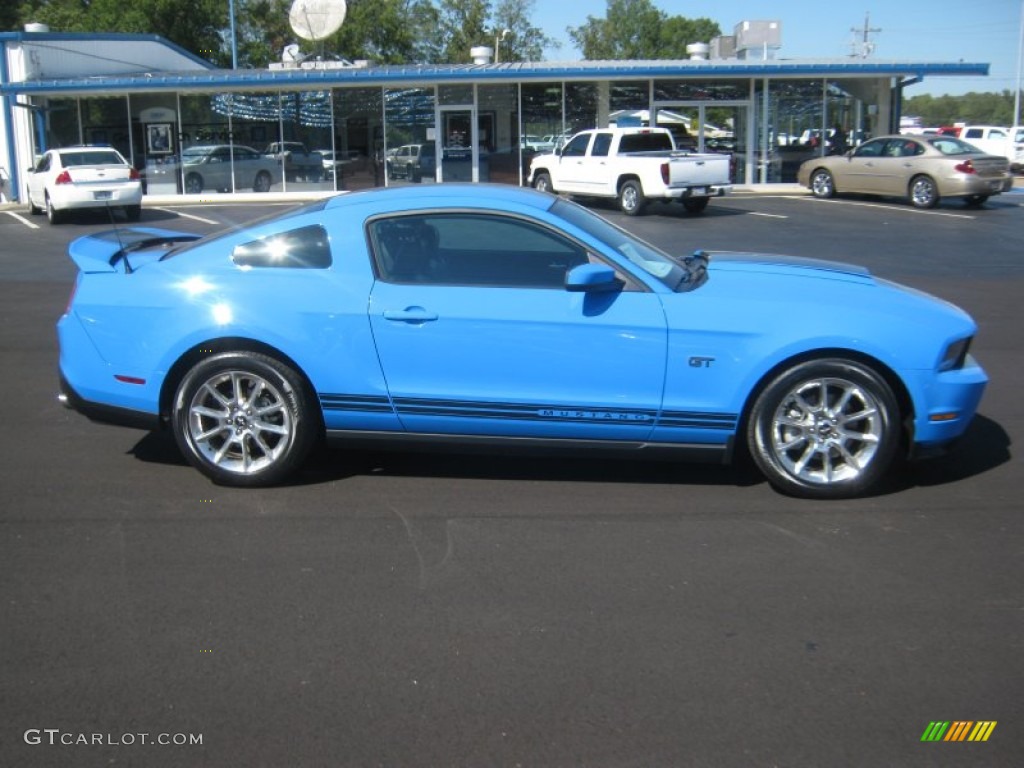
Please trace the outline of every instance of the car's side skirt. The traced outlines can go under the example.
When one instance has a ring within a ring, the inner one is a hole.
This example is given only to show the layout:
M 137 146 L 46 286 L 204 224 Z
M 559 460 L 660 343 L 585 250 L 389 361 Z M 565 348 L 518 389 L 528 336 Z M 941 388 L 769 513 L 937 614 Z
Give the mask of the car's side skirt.
M 465 434 L 419 433 L 333 429 L 328 429 L 325 436 L 332 443 L 357 447 L 393 448 L 407 450 L 443 448 L 450 451 L 487 449 L 499 453 L 543 453 L 565 455 L 597 454 L 604 456 L 693 461 L 697 462 L 727 464 L 732 460 L 733 436 L 720 444 L 674 443 L 635 441 L 489 436 Z

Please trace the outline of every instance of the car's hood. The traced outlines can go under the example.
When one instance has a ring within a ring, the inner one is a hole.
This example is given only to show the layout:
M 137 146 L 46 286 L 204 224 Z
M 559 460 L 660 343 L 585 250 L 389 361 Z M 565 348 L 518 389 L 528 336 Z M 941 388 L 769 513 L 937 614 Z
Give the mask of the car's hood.
M 841 280 L 869 284 L 875 282 L 869 270 L 862 266 L 827 260 L 770 254 L 730 252 L 712 252 L 708 271 L 713 275 L 720 273 L 754 273 L 776 275 L 782 277 Z

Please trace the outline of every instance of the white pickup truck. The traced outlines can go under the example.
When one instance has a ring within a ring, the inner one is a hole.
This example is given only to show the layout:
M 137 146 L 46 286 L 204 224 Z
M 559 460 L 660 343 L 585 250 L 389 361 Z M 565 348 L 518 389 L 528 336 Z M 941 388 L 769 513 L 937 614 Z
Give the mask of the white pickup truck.
M 592 197 L 616 198 L 623 213 L 630 215 L 640 214 L 648 200 L 681 201 L 687 212 L 700 213 L 705 209 L 710 198 L 731 193 L 730 176 L 731 156 L 724 154 L 701 154 L 677 149 L 670 131 L 660 128 L 625 127 L 587 130 L 574 135 L 560 151 L 535 156 L 531 162 L 528 183 L 538 190 Z

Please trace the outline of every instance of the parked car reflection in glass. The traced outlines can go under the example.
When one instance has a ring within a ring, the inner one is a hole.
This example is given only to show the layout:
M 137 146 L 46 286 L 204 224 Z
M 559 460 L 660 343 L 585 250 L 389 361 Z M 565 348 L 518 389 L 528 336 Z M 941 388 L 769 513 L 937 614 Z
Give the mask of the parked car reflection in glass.
M 168 162 L 146 168 L 147 182 L 153 184 L 161 181 L 170 182 L 176 177 L 182 180 L 184 193 L 197 194 L 212 191 L 245 191 L 268 192 L 272 186 L 280 181 L 280 167 L 273 159 L 265 157 L 251 147 L 240 145 L 199 145 L 182 150 L 180 163 Z

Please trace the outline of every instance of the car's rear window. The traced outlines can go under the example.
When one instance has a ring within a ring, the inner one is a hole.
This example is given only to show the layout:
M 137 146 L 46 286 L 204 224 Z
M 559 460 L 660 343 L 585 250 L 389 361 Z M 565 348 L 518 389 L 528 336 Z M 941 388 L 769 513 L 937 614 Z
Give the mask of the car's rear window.
M 61 162 L 64 167 L 77 166 L 100 165 L 123 165 L 124 161 L 119 154 L 113 151 L 102 151 L 88 150 L 90 151 L 70 152 L 60 152 Z
M 626 134 L 621 137 L 619 149 L 620 153 L 668 150 L 673 149 L 671 138 L 667 133 L 648 133 Z

